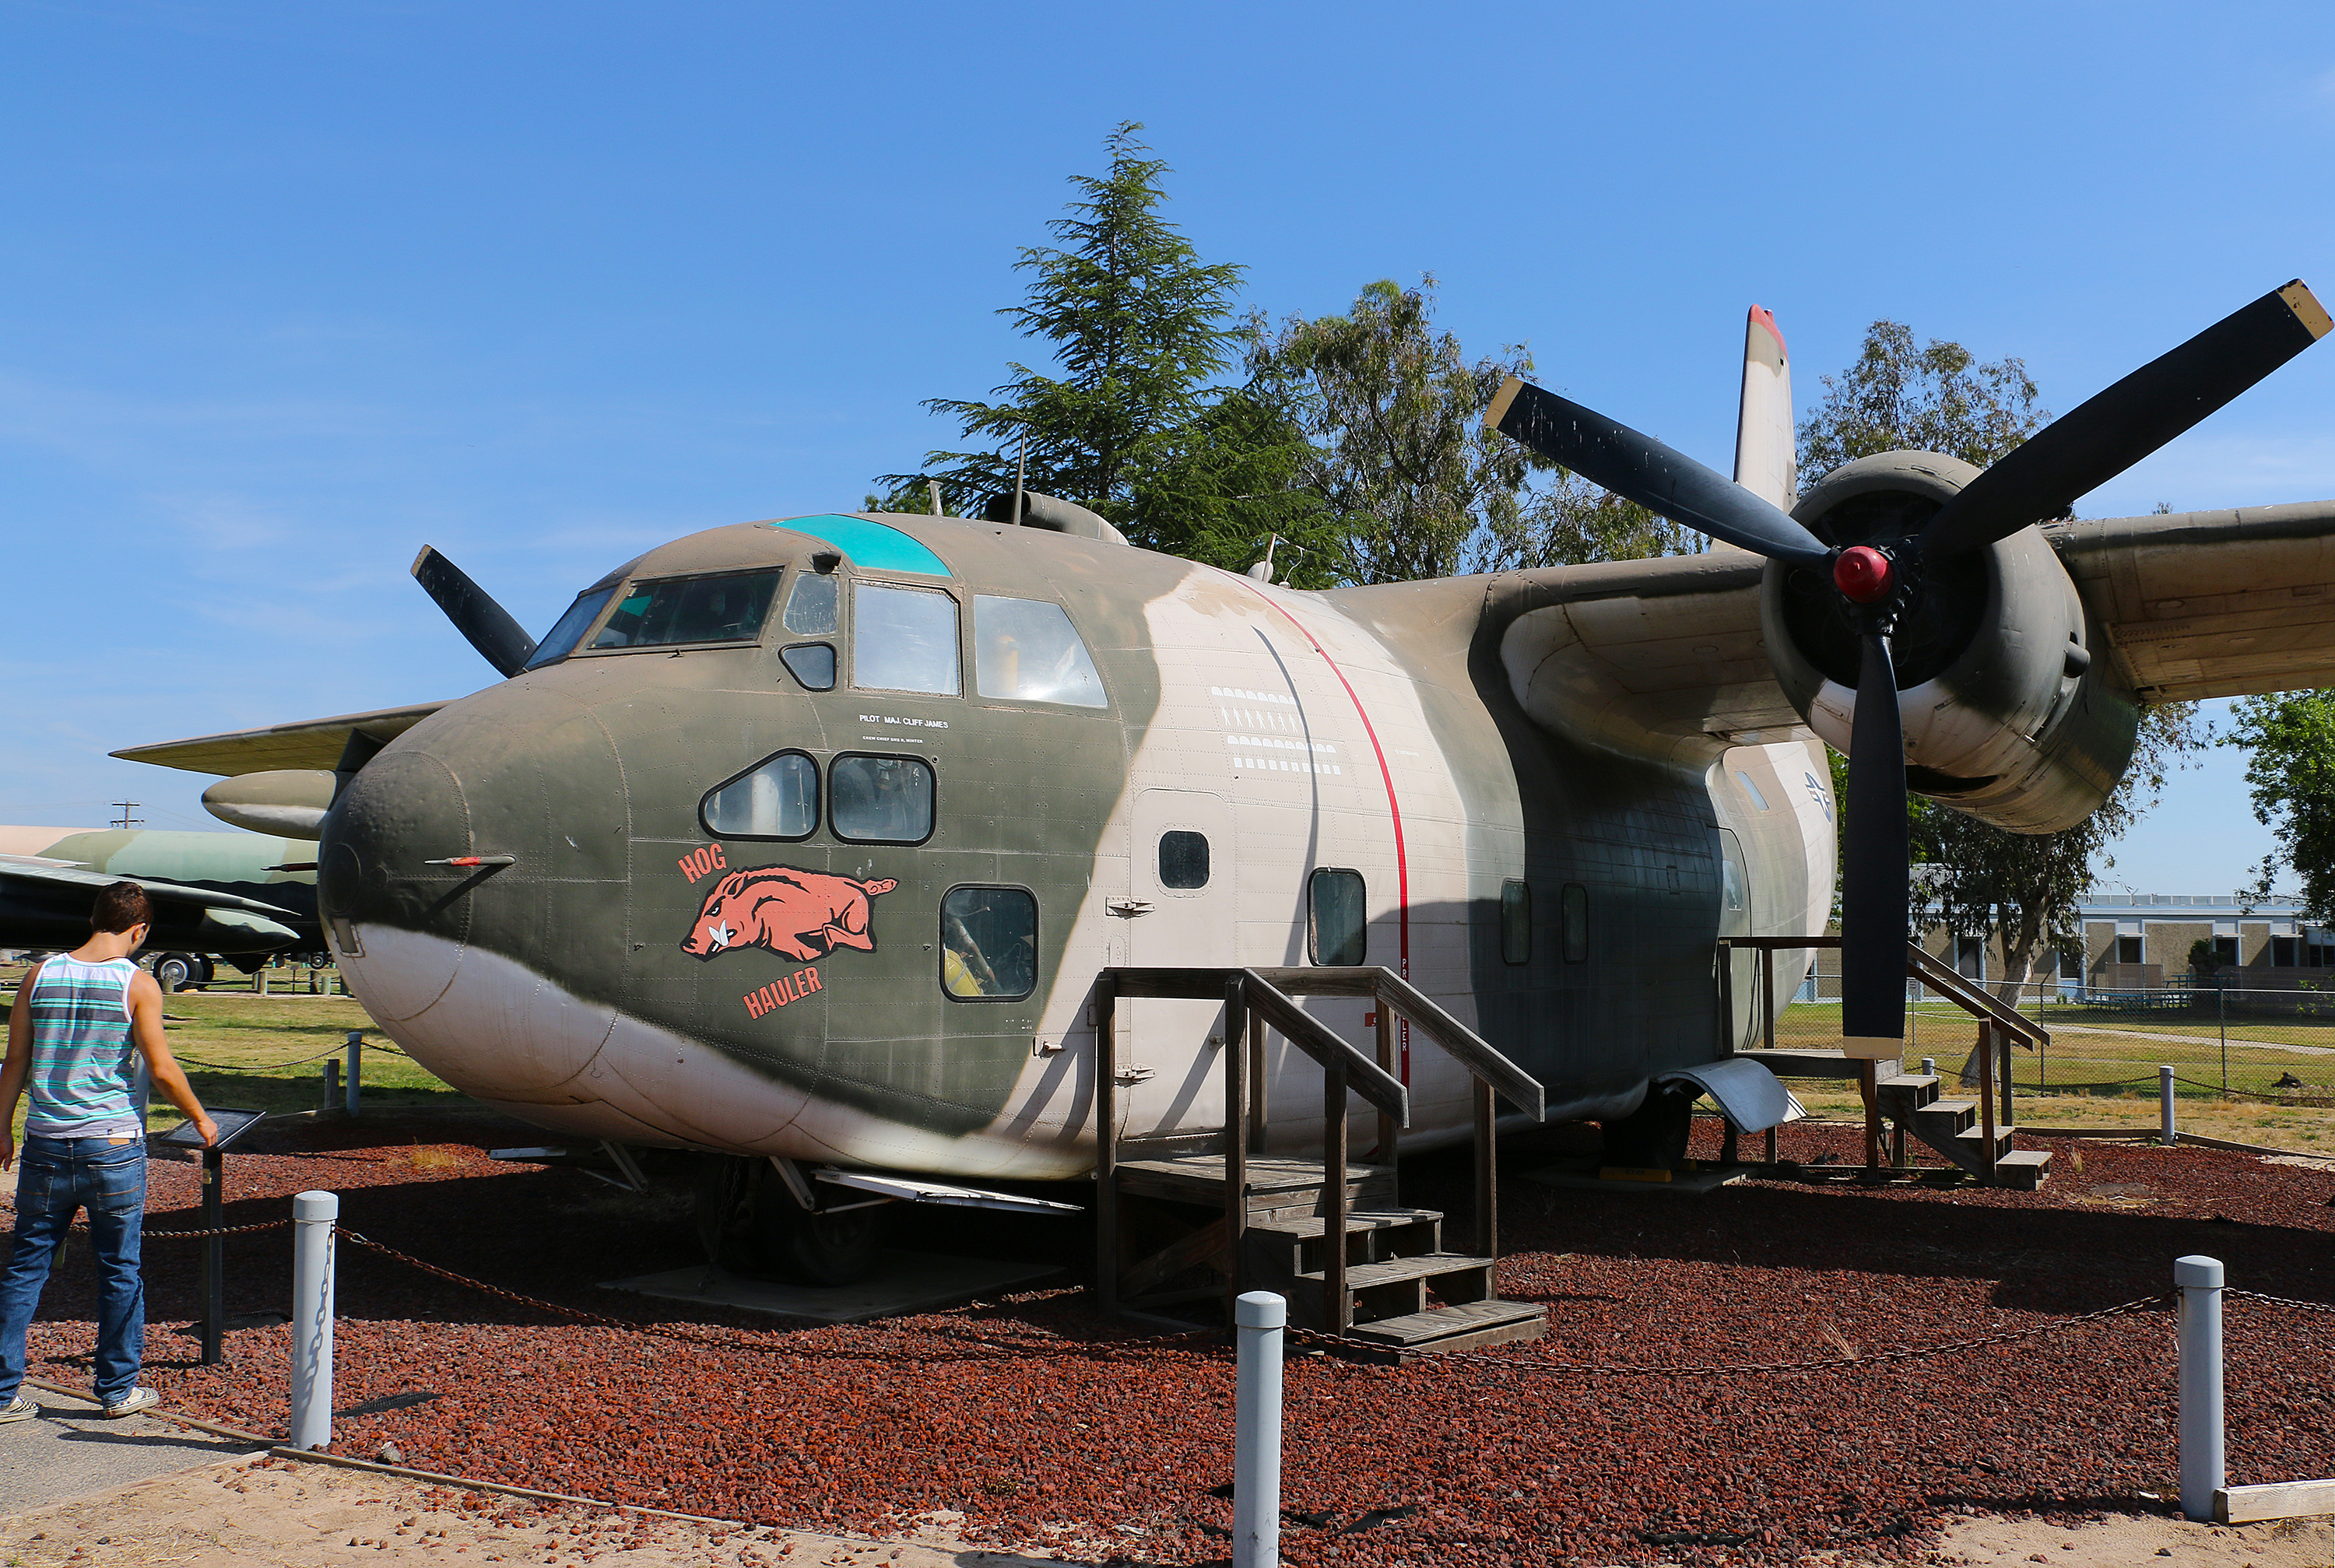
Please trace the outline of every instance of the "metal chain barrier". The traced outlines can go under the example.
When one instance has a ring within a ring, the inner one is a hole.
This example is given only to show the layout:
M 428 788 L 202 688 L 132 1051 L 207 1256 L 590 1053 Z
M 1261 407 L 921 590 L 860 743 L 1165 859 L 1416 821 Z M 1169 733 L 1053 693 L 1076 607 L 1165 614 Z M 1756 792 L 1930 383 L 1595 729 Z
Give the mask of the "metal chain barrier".
M 2335 1313 L 2335 1304 L 2311 1302 L 2282 1297 L 2236 1288 L 2224 1288 L 2224 1296 L 2245 1298 L 2291 1309 L 2323 1313 Z
M 294 1223 L 289 1217 L 274 1221 L 206 1230 L 188 1231 L 141 1231 L 141 1240 L 167 1240 L 200 1239 L 256 1233 L 287 1228 Z
M 2105 1319 L 2167 1304 L 2175 1299 L 2169 1291 L 2073 1316 L 1944 1343 L 1857 1356 L 1768 1363 L 1727 1363 L 1682 1366 L 1561 1362 L 1529 1357 L 1498 1357 L 1462 1352 L 1435 1354 L 1433 1363 L 1478 1365 L 1503 1370 L 1612 1377 L 1633 1376 L 1670 1377 L 1821 1372 L 1924 1359 L 2066 1331 Z M 1296 1341 L 1366 1350 L 1382 1357 L 1394 1346 L 1293 1327 L 1286 1331 Z

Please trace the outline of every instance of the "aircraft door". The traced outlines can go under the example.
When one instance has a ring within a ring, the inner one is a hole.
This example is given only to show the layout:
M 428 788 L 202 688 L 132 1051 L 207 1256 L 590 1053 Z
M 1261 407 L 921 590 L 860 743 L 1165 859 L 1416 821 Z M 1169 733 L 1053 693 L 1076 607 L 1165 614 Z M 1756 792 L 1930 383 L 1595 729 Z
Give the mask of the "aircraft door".
M 1225 797 L 1206 791 L 1154 788 L 1138 793 L 1132 814 L 1129 896 L 1125 918 L 1127 963 L 1138 966 L 1229 966 L 1237 962 L 1233 817 Z M 1205 1045 L 1221 1028 L 1221 1002 L 1130 998 L 1120 1060 L 1127 1066 L 1150 1068 L 1151 1076 L 1128 1089 L 1126 1131 L 1138 1135 L 1177 1125 L 1208 1126 L 1221 1123 L 1221 1057 Z
M 1721 883 L 1718 935 L 1724 937 L 1754 934 L 1749 867 L 1739 839 L 1732 829 L 1717 828 L 1720 842 Z M 1748 1049 L 1759 1043 L 1760 1025 L 1757 989 L 1760 965 L 1758 953 L 1740 949 L 1729 951 L 1731 1017 L 1728 1021 L 1729 1036 L 1734 1049 Z

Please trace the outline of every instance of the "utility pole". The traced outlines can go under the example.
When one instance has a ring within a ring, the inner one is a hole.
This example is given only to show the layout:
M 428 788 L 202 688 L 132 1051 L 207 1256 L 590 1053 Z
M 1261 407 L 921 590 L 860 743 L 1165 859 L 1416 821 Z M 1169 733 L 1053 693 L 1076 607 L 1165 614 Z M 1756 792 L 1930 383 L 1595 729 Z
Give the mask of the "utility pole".
M 133 818 L 131 814 L 140 803 L 131 799 L 110 803 L 121 812 L 120 818 L 111 823 L 111 827 L 117 829 L 131 829 L 144 826 L 144 819 Z

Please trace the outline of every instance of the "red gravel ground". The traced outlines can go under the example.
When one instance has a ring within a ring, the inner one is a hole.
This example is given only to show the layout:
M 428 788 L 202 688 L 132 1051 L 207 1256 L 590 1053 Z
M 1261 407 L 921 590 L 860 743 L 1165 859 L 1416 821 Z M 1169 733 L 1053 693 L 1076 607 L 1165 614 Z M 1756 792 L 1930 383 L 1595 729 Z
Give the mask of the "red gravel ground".
M 2164 1292 L 2176 1254 L 2221 1256 L 2234 1286 L 2335 1305 L 2335 1175 L 2213 1150 L 2057 1145 L 2054 1178 L 2038 1194 L 1759 1180 L 1700 1196 L 1557 1191 L 1516 1178 L 1550 1157 L 1514 1147 L 1504 1164 L 1502 1294 L 1546 1302 L 1553 1327 L 1542 1343 L 1393 1370 L 1302 1355 L 1288 1366 L 1284 1551 L 1293 1563 L 1796 1563 L 1813 1552 L 1915 1562 L 1955 1511 L 2165 1512 L 2175 1472 L 2172 1318 L 2163 1307 L 1999 1346 L 1817 1373 L 1601 1377 L 1533 1369 L 1536 1360 L 1672 1366 L 1788 1360 L 1932 1346 Z M 641 1505 L 805 1528 L 883 1532 L 931 1510 L 961 1511 L 969 1539 L 1100 1561 L 1191 1564 L 1226 1553 L 1232 1365 L 1224 1349 L 1141 1346 L 1142 1329 L 1096 1315 L 1074 1285 L 870 1326 L 804 1328 L 596 1290 L 596 1282 L 696 1261 L 679 1201 L 619 1193 L 576 1172 L 495 1165 L 481 1151 L 528 1137 L 480 1118 L 383 1119 L 265 1128 L 228 1160 L 229 1224 L 282 1217 L 295 1190 L 338 1189 L 348 1227 L 470 1277 L 637 1322 L 709 1325 L 736 1340 L 712 1347 L 579 1322 L 444 1282 L 356 1245 L 341 1248 L 338 1404 L 428 1389 L 431 1401 L 338 1423 L 336 1450 L 370 1458 L 392 1441 L 409 1466 Z M 2229 1473 L 2239 1483 L 2335 1475 L 2335 1315 L 2231 1301 Z M 150 1381 L 173 1408 L 268 1432 L 284 1429 L 286 1333 L 280 1324 L 233 1331 L 226 1366 L 201 1369 L 182 1327 L 196 1311 L 194 1244 L 150 1242 Z M 93 1294 L 78 1244 L 34 1331 L 34 1376 L 85 1383 Z M 281 1230 L 229 1241 L 229 1312 L 280 1312 L 288 1302 L 290 1236 Z M 1404 1201 L 1448 1208 L 1464 1236 L 1466 1161 L 1446 1154 L 1406 1165 Z M 195 1170 L 155 1165 L 151 1228 L 194 1226 Z M 994 1239 L 1076 1263 L 1085 1241 L 1061 1222 L 1012 1221 Z M 1846 1128 L 1788 1128 L 1787 1157 L 1854 1163 L 1862 1135 Z

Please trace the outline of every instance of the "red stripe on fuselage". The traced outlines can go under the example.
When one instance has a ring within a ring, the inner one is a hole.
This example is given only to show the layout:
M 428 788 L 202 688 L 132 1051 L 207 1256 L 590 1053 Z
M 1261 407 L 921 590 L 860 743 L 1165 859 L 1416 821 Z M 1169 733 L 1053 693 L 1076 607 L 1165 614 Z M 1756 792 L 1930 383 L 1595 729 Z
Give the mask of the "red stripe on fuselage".
M 1313 634 L 1284 605 L 1257 590 L 1262 597 L 1295 627 L 1334 674 L 1348 695 L 1371 742 L 1381 776 L 1389 805 L 1398 870 L 1400 974 L 1409 979 L 1409 921 L 1407 861 L 1401 817 L 1390 769 L 1364 705 L 1342 670 Z M 1408 1082 L 1408 1052 L 1405 1049 L 1402 1080 Z M 1254 580 L 1244 577 L 1241 581 L 1254 585 Z

